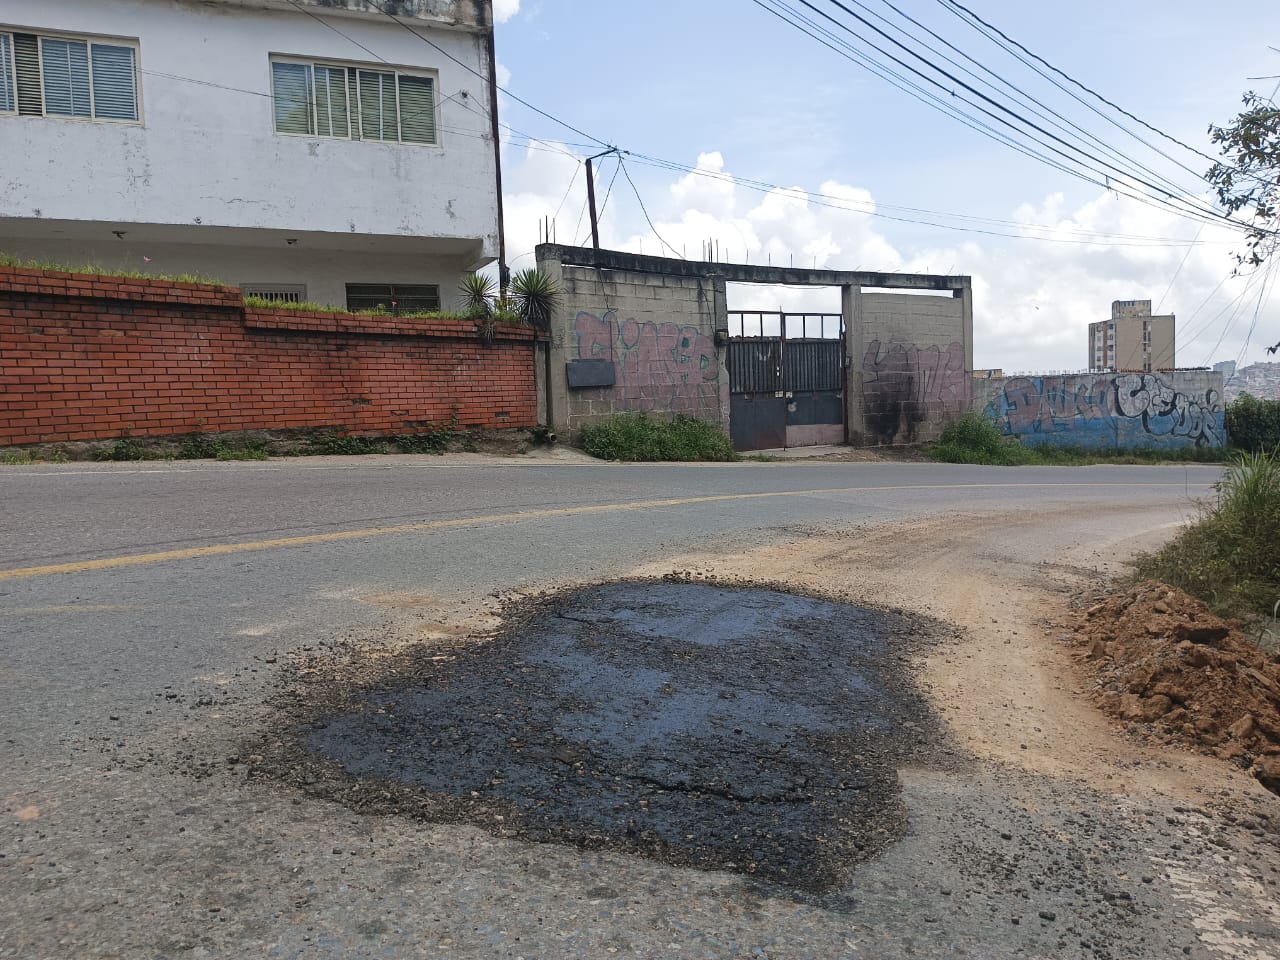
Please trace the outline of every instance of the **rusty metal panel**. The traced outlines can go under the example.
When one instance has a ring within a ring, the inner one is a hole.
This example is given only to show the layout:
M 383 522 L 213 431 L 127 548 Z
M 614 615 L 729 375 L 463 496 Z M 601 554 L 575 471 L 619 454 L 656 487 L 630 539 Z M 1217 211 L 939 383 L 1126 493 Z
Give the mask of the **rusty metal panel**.
M 730 402 L 730 436 L 734 449 L 741 451 L 774 449 L 786 447 L 786 399 L 771 393 L 759 394 L 733 393 Z
M 727 363 L 729 373 L 731 393 L 773 393 L 782 389 L 782 343 L 776 338 L 751 338 L 747 339 L 731 339 L 728 346 Z
M 820 391 L 841 390 L 843 386 L 843 357 L 842 342 L 835 340 L 790 340 L 785 343 L 783 379 L 784 389 L 791 391 Z

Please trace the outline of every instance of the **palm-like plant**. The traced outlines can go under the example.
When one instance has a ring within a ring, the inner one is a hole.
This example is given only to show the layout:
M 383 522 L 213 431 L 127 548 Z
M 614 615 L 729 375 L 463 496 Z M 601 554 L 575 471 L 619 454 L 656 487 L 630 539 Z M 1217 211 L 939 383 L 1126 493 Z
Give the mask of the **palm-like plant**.
M 491 314 L 496 285 L 491 277 L 473 272 L 463 275 L 459 287 L 464 312 L 478 319 L 486 318 Z
M 560 291 L 556 282 L 546 273 L 536 268 L 529 268 L 516 273 L 511 280 L 509 291 L 514 308 L 521 321 L 541 330 L 549 330 L 552 317 L 560 297 Z

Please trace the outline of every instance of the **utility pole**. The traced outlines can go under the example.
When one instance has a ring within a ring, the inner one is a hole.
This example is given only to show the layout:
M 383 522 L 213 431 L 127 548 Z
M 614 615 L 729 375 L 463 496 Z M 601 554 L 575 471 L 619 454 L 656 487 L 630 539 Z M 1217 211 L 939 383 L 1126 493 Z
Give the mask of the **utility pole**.
M 491 21 L 485 41 L 488 60 L 488 103 L 494 152 L 497 208 L 497 229 L 499 280 L 499 290 L 505 295 L 509 278 L 509 270 L 506 260 L 505 227 L 503 201 L 503 186 L 501 164 L 501 132 L 499 127 L 496 47 L 494 29 Z
M 615 147 L 593 156 L 585 160 L 586 168 L 586 175 L 592 239 L 593 250 L 600 250 L 598 228 L 598 218 L 596 206 L 593 170 L 592 164 L 594 160 L 617 153 L 617 148 Z

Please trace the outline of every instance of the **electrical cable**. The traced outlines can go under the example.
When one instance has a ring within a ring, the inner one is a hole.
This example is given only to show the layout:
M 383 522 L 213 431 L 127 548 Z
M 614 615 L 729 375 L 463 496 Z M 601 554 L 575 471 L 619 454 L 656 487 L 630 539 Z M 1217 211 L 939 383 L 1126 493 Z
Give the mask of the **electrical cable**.
M 1175 190 L 1183 190 L 1180 185 L 1118 149 L 1010 81 L 961 49 L 889 0 L 879 0 L 900 17 L 930 36 L 971 63 L 1004 86 L 1025 103 L 1032 104 L 1031 111 L 1064 132 L 1069 127 L 1115 157 L 1134 165 L 1138 169 L 1156 177 Z M 952 58 L 921 41 L 924 47 L 962 70 L 970 76 L 980 80 L 978 76 Z M 852 0 L 862 9 L 905 34 L 905 30 L 869 8 L 858 0 Z M 1189 170 L 1202 182 L 1210 182 L 1202 175 Z M 993 87 L 989 81 L 981 81 Z M 1052 117 L 1044 115 L 1046 110 Z
M 623 161 L 622 152 L 619 153 L 619 165 L 631 186 L 644 217 L 654 235 L 664 247 L 670 251 L 674 256 L 680 259 L 687 259 L 684 255 L 677 251 L 661 236 L 649 215 L 639 191 Z
M 427 37 L 419 33 L 410 26 L 388 11 L 376 0 L 366 0 L 369 4 L 413 35 L 453 62 L 487 83 L 492 82 L 496 89 L 527 108 L 569 130 L 601 146 L 608 147 L 613 146 L 583 131 L 554 115 L 535 106 L 497 83 L 495 78 L 489 78 L 462 60 L 454 56 Z
M 1105 97 L 1031 51 L 1021 44 L 956 0 L 937 0 L 943 7 L 956 8 L 951 11 L 964 20 L 966 16 L 996 34 L 1006 42 L 1044 66 L 1113 109 L 1167 140 L 1213 163 L 1217 162 L 1214 158 L 1189 145 L 1143 120 Z M 1153 149 L 1160 151 L 1111 119 L 1112 123 Z M 1165 154 L 1161 154 L 1172 161 L 1178 162 Z M 1106 118 L 1105 114 L 1095 110 L 1099 115 Z M 1088 105 L 1081 99 L 1082 104 Z M 1193 173 L 1189 168 L 1183 167 Z
M 674 161 L 668 161 L 629 151 L 625 152 L 642 165 L 719 180 L 766 193 L 779 193 L 812 202 L 829 200 L 837 202 L 820 205 L 883 218 L 882 209 L 919 213 L 931 217 L 1010 226 L 1027 231 L 1049 231 L 1070 234 L 1084 238 L 1075 242 L 1104 244 L 1110 246 L 1183 246 L 1185 241 L 1142 235 L 1105 233 L 938 211 L 875 201 L 856 206 L 841 206 L 860 202 L 821 193 L 743 178 Z M 569 146 L 584 147 L 589 145 L 546 140 L 523 132 L 503 122 L 502 126 L 514 137 L 525 138 L 516 146 L 570 157 L 581 166 L 581 158 L 563 147 Z M 239 93 L 266 99 L 274 99 L 270 93 L 154 70 L 142 70 L 147 75 Z M 1020 239 L 1066 242 L 1063 238 L 988 231 L 989 235 Z M 964 232 L 965 228 L 945 223 L 901 217 L 898 221 Z M 451 134 L 476 139 L 488 139 L 489 135 L 441 124 L 440 129 Z M 441 105 L 450 101 L 484 119 L 484 114 L 465 101 L 457 99 L 458 91 L 440 101 Z M 1129 244 L 1104 243 L 1121 239 L 1148 242 Z M 1197 245 L 1219 245 L 1228 241 L 1204 241 Z
M 1231 218 L 1209 207 L 1199 207 L 1175 193 L 1129 173 L 1060 137 L 974 87 L 896 39 L 859 14 L 840 0 L 827 0 L 831 4 L 949 81 L 977 97 L 1000 113 L 995 113 L 980 105 L 967 101 L 974 108 L 1023 136 L 1027 136 L 1071 162 L 1084 166 L 1084 162 L 1067 156 L 1062 150 L 1029 135 L 1017 125 L 1031 129 L 1064 148 L 1078 154 L 1090 163 L 1111 171 L 1111 175 L 1132 179 L 1156 193 L 1164 195 L 1164 199 L 1146 193 L 1147 201 L 1155 201 L 1184 215 L 1212 221 L 1221 220 L 1234 223 Z M 829 20 L 887 58 L 940 89 L 947 90 L 941 82 L 857 33 L 853 28 L 822 10 L 808 0 L 797 0 L 803 5 Z M 959 96 L 953 88 L 951 96 Z M 999 114 L 1007 114 L 1010 120 Z
M 618 162 L 609 184 L 597 215 L 597 221 L 602 220 L 608 204 L 614 184 L 621 170 L 622 163 L 620 154 L 614 154 Z
M 1014 140 L 1007 134 L 968 114 L 877 61 L 866 59 L 865 55 L 797 11 L 782 0 L 768 0 L 790 13 L 796 21 L 758 0 L 751 1 L 845 58 L 853 61 L 909 95 L 927 103 L 966 126 L 1023 154 L 1091 185 L 1103 188 L 1138 201 L 1167 208 L 1180 216 L 1188 216 L 1189 212 L 1160 198 L 1139 192 L 1131 192 L 1120 183 L 1114 183 L 1106 176 L 1089 169 L 1088 173 L 1071 168 L 1027 145 Z M 994 115 L 960 96 L 952 94 L 954 98 L 990 116 Z M 826 14 L 821 14 L 856 37 L 856 33 Z M 815 30 L 846 49 L 838 49 L 829 41 L 810 31 Z M 1243 225 L 1227 220 L 1228 225 L 1243 231 Z M 1190 214 L 1196 220 L 1209 218 Z M 1049 146 L 1033 138 L 1034 143 Z M 1078 160 L 1067 158 L 1071 162 L 1081 164 Z
M 1192 243 L 1188 245 L 1187 250 L 1175 271 L 1167 287 L 1161 297 L 1156 306 L 1155 313 L 1159 315 L 1159 311 L 1186 263 L 1192 251 L 1204 228 L 1203 223 L 1198 229 Z
M 866 210 L 846 206 L 840 199 L 821 194 L 811 194 L 800 188 L 789 188 L 763 182 L 725 175 L 667 161 L 662 161 L 629 151 L 623 150 L 623 154 L 646 166 L 729 181 L 761 193 L 788 196 L 816 206 L 869 216 L 884 220 L 935 227 L 952 231 L 1022 240 L 1107 247 L 1146 248 L 1151 247 L 1184 247 L 1188 241 L 1153 237 L 1151 242 L 1109 241 L 1103 233 L 1087 239 L 1022 234 L 969 226 L 959 226 L 930 220 L 892 215 L 873 210 Z M 1026 229 L 1051 230 L 1057 228 L 1026 225 Z
M 553 224 L 560 212 L 568 198 L 579 174 L 584 166 L 580 163 L 575 168 L 572 176 L 560 203 L 552 217 Z
M 1240 351 L 1236 359 L 1236 364 L 1241 364 L 1251 342 L 1252 336 L 1256 329 L 1263 304 L 1270 300 L 1270 293 L 1274 288 L 1274 284 L 1276 269 L 1276 259 L 1271 259 L 1267 268 L 1267 275 L 1264 279 L 1252 320 Z

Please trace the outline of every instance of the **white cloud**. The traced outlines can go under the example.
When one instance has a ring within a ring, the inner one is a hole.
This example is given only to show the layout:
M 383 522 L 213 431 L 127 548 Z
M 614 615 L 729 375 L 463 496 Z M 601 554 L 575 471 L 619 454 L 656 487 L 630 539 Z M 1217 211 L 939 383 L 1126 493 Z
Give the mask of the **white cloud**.
M 629 163 L 659 234 L 674 250 L 690 259 L 702 258 L 707 242 L 726 261 L 839 269 L 969 274 L 974 280 L 976 366 L 1018 370 L 1066 370 L 1085 366 L 1087 324 L 1108 316 L 1113 299 L 1145 299 L 1178 317 L 1178 365 L 1189 366 L 1235 357 L 1241 352 L 1257 307 L 1258 285 L 1245 297 L 1246 279 L 1230 277 L 1238 244 L 1230 230 L 1206 225 L 1192 248 L 1197 226 L 1173 213 L 1105 191 L 1073 210 L 1060 193 L 1012 209 L 1004 225 L 959 221 L 963 225 L 1021 236 L 1051 237 L 1055 242 L 936 230 L 933 244 L 893 241 L 899 225 L 875 218 L 876 200 L 866 189 L 834 181 L 825 182 L 811 195 L 796 187 L 760 193 L 722 177 L 674 174 L 665 191 L 639 176 L 648 169 Z M 510 260 L 518 267 L 529 266 L 541 218 L 557 212 L 555 234 L 561 244 L 590 243 L 585 208 L 585 183 L 579 163 L 553 146 L 528 150 L 507 171 L 506 215 Z M 651 254 L 666 253 L 646 222 L 625 177 L 614 178 L 614 162 L 605 159 L 597 166 L 597 195 L 610 197 L 601 220 L 602 246 Z M 730 308 L 836 310 L 840 302 L 836 292 L 732 285 Z M 1245 362 L 1266 359 L 1262 348 L 1280 338 L 1280 302 L 1261 311 Z M 713 175 L 726 173 L 725 157 L 715 151 L 699 155 L 696 167 Z M 1148 238 L 1175 238 L 1180 245 L 1156 242 Z M 892 216 L 920 217 L 894 209 Z
M 520 8 L 520 0 L 494 0 L 493 8 L 494 14 L 494 18 L 497 23 L 505 23 L 517 14 Z

